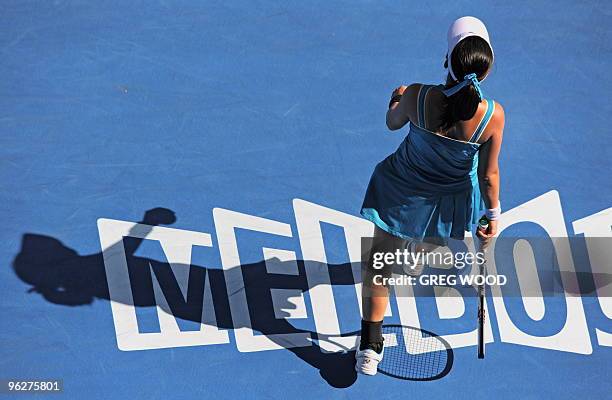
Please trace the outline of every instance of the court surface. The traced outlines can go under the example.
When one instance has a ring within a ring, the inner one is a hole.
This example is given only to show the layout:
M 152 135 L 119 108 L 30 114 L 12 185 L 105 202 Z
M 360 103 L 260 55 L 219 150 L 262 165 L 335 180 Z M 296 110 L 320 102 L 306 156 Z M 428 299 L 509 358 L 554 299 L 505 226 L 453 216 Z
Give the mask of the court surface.
M 527 312 L 543 306 L 516 297 L 488 298 L 491 334 L 485 361 L 476 359 L 474 298 L 466 298 L 463 313 L 429 297 L 412 306 L 402 298 L 393 298 L 388 322 L 421 325 L 453 343 L 453 369 L 441 379 L 425 382 L 402 381 L 382 375 L 357 378 L 352 370 L 351 340 L 334 338 L 358 330 L 360 317 L 352 270 L 355 236 L 372 226 L 357 216 L 372 168 L 399 145 L 408 130 L 389 132 L 385 126 L 385 113 L 391 91 L 402 83 L 442 81 L 447 27 L 457 16 L 475 15 L 487 23 L 496 55 L 496 68 L 483 85 L 484 93 L 504 105 L 507 120 L 501 158 L 503 222 L 520 235 L 537 226 L 551 236 L 609 235 L 612 222 L 612 156 L 607 118 L 611 114 L 612 6 L 606 1 L 420 2 L 360 1 L 116 2 L 8 1 L 2 3 L 0 43 L 0 191 L 3 220 L 0 253 L 0 379 L 63 379 L 65 398 L 189 399 L 194 398 L 459 398 L 540 399 L 609 398 L 612 335 L 610 291 L 546 299 L 544 312 Z M 587 246 L 560 249 L 573 269 L 592 273 Z

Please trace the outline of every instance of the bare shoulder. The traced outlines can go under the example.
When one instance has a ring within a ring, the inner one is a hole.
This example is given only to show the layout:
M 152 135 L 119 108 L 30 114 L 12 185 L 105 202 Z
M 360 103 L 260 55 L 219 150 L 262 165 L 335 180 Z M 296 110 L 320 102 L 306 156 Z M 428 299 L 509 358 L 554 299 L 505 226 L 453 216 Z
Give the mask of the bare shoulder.
M 420 83 L 413 83 L 408 85 L 403 95 L 405 99 L 402 103 L 403 108 L 402 109 L 403 113 L 408 116 L 408 119 L 414 124 L 417 120 L 416 110 L 418 99 L 419 91 L 424 85 Z
M 502 139 L 505 122 L 505 112 L 503 107 L 498 101 L 492 100 L 494 104 L 494 109 L 493 114 L 482 135 L 478 141 L 478 143 L 483 144 L 487 142 L 493 138 Z
M 492 117 L 492 121 L 491 121 L 493 124 L 501 126 L 503 128 L 505 121 L 505 112 L 503 107 L 499 102 L 494 100 L 495 109 Z
M 490 137 L 494 135 L 499 135 L 500 138 L 503 133 L 505 122 L 505 112 L 503 106 L 497 101 L 493 100 L 495 108 L 494 107 L 494 112 L 488 125 L 486 130 L 490 132 L 485 136 Z
M 414 97 L 418 96 L 418 94 L 421 88 L 424 84 L 420 83 L 413 83 L 409 85 L 408 85 L 405 91 L 404 90 L 404 95 L 411 96 L 409 97 Z

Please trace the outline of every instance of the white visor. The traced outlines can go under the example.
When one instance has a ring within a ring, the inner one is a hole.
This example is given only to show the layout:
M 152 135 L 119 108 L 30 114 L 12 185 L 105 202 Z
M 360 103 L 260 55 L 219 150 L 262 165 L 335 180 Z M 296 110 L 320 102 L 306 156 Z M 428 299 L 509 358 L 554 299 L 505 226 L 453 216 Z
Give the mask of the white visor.
M 449 73 L 455 81 L 461 81 L 454 74 L 451 63 L 451 55 L 453 50 L 460 41 L 470 36 L 476 36 L 485 40 L 489 45 L 493 54 L 493 48 L 491 44 L 488 32 L 483 22 L 477 18 L 470 16 L 465 16 L 454 21 L 449 28 L 447 37 L 448 45 L 447 60 Z

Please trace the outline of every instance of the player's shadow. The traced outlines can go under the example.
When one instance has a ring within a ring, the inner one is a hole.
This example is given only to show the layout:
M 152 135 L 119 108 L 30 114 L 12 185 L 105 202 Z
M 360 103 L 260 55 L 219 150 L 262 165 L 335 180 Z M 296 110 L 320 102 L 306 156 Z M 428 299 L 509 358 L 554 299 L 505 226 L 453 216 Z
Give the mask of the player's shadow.
M 13 261 L 14 272 L 24 282 L 30 285 L 29 292 L 39 294 L 51 303 L 69 306 L 87 305 L 98 299 L 109 300 L 109 292 L 102 253 L 80 255 L 57 239 L 48 236 L 28 233 L 23 236 L 20 252 Z M 270 289 L 274 288 L 308 290 L 303 262 L 298 261 L 299 275 L 270 274 L 266 269 L 266 262 L 261 262 L 234 267 L 240 268 L 245 284 L 229 296 L 246 295 L 252 329 L 266 335 L 280 346 L 286 348 L 302 360 L 319 370 L 320 374 L 331 386 L 341 388 L 350 386 L 357 380 L 354 368 L 354 351 L 329 353 L 323 351 L 316 343 L 303 347 L 288 347 L 281 337 L 275 335 L 281 333 L 303 333 L 317 339 L 315 332 L 298 329 L 283 318 L 290 315 L 274 315 L 274 307 Z M 225 329 L 236 329 L 242 326 L 234 326 L 230 312 L 230 304 L 223 270 L 190 265 L 189 280 L 189 290 L 185 301 L 175 276 L 167 263 L 134 255 L 144 239 L 126 237 L 112 246 L 124 247 L 134 304 L 137 308 L 156 306 L 152 271 L 166 298 L 168 305 L 159 305 L 168 313 L 179 319 L 201 323 L 205 277 L 208 276 L 217 327 Z M 173 224 L 176 219 L 174 213 L 169 209 L 157 208 L 146 212 L 141 224 L 153 226 Z M 353 284 L 351 264 L 331 265 L 335 284 Z M 275 296 L 276 310 L 290 310 L 296 306 L 288 300 Z M 124 301 L 114 297 L 112 301 Z M 326 264 L 320 268 L 329 268 Z

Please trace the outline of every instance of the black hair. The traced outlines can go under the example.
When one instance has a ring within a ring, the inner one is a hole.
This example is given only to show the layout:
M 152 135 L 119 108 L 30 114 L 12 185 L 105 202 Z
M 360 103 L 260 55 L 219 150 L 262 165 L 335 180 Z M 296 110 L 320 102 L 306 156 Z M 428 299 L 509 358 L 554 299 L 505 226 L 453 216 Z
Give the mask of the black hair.
M 492 50 L 488 43 L 482 38 L 475 36 L 470 36 L 460 41 L 449 56 L 451 60 L 452 69 L 454 74 L 458 79 L 463 80 L 464 76 L 471 73 L 475 73 L 480 81 L 485 77 L 493 63 L 493 55 Z M 442 130 L 448 130 L 457 122 L 471 119 L 477 111 L 478 106 L 481 101 L 476 90 L 473 85 L 468 85 L 447 99 L 444 109 Z M 449 72 L 446 82 L 445 89 L 452 87 L 459 83 L 453 79 Z M 444 63 L 446 68 L 448 60 Z

